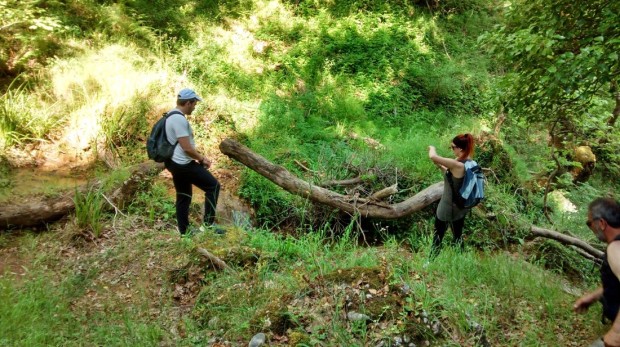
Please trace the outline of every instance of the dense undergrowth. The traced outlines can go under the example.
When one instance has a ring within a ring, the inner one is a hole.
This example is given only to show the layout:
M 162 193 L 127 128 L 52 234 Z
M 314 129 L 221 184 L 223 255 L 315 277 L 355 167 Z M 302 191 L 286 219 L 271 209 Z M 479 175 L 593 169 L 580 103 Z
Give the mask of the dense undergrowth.
M 532 240 L 528 235 L 532 223 L 570 233 L 594 244 L 595 239 L 583 224 L 587 203 L 599 195 L 617 195 L 617 182 L 608 180 L 618 167 L 610 153 L 597 153 L 608 159 L 587 183 L 574 184 L 566 173 L 552 186 L 575 205 L 575 212 L 564 212 L 553 199 L 549 203 L 553 225 L 544 217 L 544 177 L 553 169 L 547 146 L 547 130 L 522 123 L 517 117 L 502 118 L 500 78 L 504 69 L 477 41 L 501 19 L 501 7 L 493 1 L 342 1 L 332 2 L 252 1 L 185 1 L 175 2 L 10 1 L 1 3 L 3 32 L 0 71 L 3 93 L 0 99 L 0 146 L 3 150 L 0 186 L 3 194 L 11 194 L 13 168 L 48 161 L 50 154 L 68 167 L 103 162 L 114 170 L 147 160 L 143 146 L 151 123 L 173 104 L 176 90 L 190 85 L 205 97 L 191 119 L 199 146 L 217 159 L 213 172 L 233 172 L 239 180 L 224 180 L 256 210 L 256 228 L 239 223 L 220 239 L 206 233 L 180 241 L 174 229 L 174 202 L 161 182 L 143 188 L 125 214 L 102 213 L 103 200 L 94 192 L 76 196 L 77 214 L 44 232 L 16 231 L 0 235 L 3 265 L 0 272 L 0 345 L 203 345 L 223 342 L 244 346 L 254 333 L 265 331 L 273 345 L 395 345 L 404 338 L 418 345 L 496 345 L 581 345 L 601 333 L 593 324 L 598 310 L 577 318 L 570 309 L 576 294 L 595 283 L 596 268 L 573 251 L 552 241 Z M 488 170 L 487 200 L 467 218 L 466 253 L 447 250 L 426 266 L 434 206 L 399 221 L 359 220 L 287 193 L 258 174 L 221 157 L 216 148 L 222 138 L 235 137 L 256 152 L 313 184 L 361 176 L 365 183 L 346 193 L 364 196 L 397 182 L 399 191 L 388 202 L 399 202 L 442 178 L 427 157 L 427 146 L 434 145 L 446 156 L 451 137 L 460 132 L 471 132 L 480 140 L 475 159 Z M 204 246 L 231 264 L 235 271 L 215 272 L 191 250 Z M 366 314 L 366 321 L 347 320 L 349 311 Z

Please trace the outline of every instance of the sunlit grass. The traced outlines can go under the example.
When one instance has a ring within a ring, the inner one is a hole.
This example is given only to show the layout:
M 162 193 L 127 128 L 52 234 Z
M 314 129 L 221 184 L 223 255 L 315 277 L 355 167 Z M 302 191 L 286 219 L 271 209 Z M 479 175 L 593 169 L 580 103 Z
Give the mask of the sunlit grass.
M 54 114 L 53 109 L 54 104 L 48 104 L 42 100 L 38 99 L 22 86 L 19 86 L 13 89 L 10 89 L 0 97 L 0 149 L 14 145 L 18 145 L 24 142 L 42 140 L 47 136 L 48 132 L 55 128 L 62 118 L 60 115 Z

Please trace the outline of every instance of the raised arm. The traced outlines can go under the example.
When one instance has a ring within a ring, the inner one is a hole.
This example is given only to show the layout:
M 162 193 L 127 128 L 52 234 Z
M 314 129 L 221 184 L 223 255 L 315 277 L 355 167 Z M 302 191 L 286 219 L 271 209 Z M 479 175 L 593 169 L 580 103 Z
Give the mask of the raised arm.
M 463 177 L 465 172 L 464 165 L 463 163 L 455 159 L 446 158 L 438 155 L 434 146 L 428 146 L 429 151 L 428 154 L 430 159 L 434 162 L 434 164 L 441 168 L 442 167 L 450 171 L 454 177 L 459 178 Z

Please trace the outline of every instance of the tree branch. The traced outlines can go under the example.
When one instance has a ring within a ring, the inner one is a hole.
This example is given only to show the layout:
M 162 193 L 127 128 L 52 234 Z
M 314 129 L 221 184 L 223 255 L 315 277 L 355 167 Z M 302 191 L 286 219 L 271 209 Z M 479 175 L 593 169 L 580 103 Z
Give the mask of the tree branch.
M 397 219 L 421 210 L 427 206 L 440 199 L 443 189 L 443 181 L 431 185 L 407 200 L 394 204 L 387 204 L 367 199 L 357 199 L 334 192 L 297 178 L 284 168 L 274 164 L 232 139 L 224 139 L 220 145 L 220 150 L 226 155 L 236 160 L 265 177 L 289 192 L 309 199 L 317 203 L 324 204 L 351 214 L 358 214 L 363 217 L 387 219 Z
M 541 228 L 536 226 L 532 226 L 531 229 L 532 234 L 536 236 L 540 236 L 553 239 L 562 243 L 569 245 L 574 246 L 584 251 L 591 256 L 597 259 L 602 259 L 604 252 L 601 251 L 595 248 L 591 245 L 580 239 L 569 236 L 552 230 Z

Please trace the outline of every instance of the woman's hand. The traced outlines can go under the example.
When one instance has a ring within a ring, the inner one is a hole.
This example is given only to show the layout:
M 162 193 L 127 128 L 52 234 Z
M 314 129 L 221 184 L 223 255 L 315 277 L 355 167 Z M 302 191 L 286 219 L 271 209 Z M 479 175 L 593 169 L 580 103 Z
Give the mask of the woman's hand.
M 428 146 L 428 154 L 430 159 L 431 157 L 431 159 L 435 156 L 437 155 L 436 150 L 437 149 L 433 146 Z

